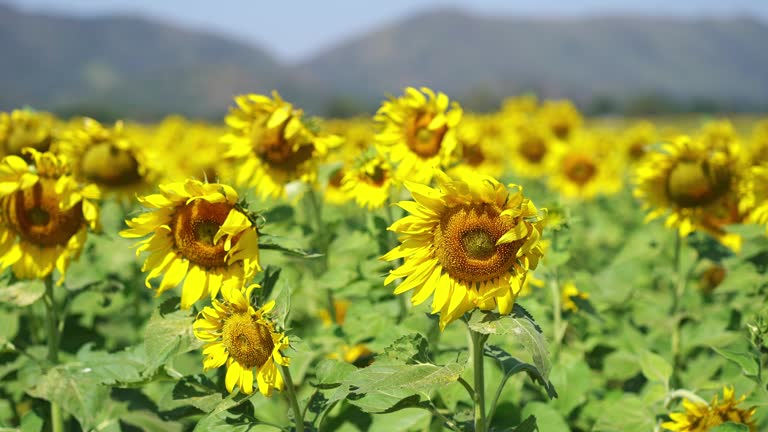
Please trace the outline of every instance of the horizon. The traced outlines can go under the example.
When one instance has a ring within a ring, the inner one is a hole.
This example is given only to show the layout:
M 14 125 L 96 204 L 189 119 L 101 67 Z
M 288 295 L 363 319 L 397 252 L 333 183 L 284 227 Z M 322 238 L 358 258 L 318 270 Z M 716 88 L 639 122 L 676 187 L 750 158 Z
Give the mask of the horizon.
M 171 6 L 183 0 L 156 2 L 149 0 L 103 0 L 96 2 L 87 0 L 0 0 L 0 4 L 4 4 L 26 13 L 59 15 L 78 17 L 130 16 L 152 20 L 191 30 L 211 33 L 261 48 L 283 64 L 299 64 L 358 37 L 419 15 L 441 10 L 454 10 L 486 18 L 563 19 L 576 19 L 610 17 L 717 19 L 751 18 L 764 23 L 768 22 L 768 3 L 757 0 L 740 0 L 722 4 L 712 0 L 678 2 L 670 4 L 657 0 L 639 5 L 613 1 L 585 0 L 566 2 L 559 0 L 549 0 L 535 6 L 501 0 L 481 0 L 472 2 L 444 0 L 390 1 L 384 10 L 372 11 L 357 3 L 339 1 L 321 5 L 313 4 L 300 6 L 306 10 L 318 7 L 318 13 L 302 13 L 296 16 L 295 11 L 286 11 L 290 5 L 258 5 L 274 9 L 270 16 L 279 18 L 286 14 L 297 20 L 293 26 L 301 31 L 286 32 L 279 26 L 284 20 L 248 20 L 257 14 L 249 13 L 255 5 L 240 5 L 230 8 L 205 4 L 185 2 L 189 7 L 175 8 Z M 347 6 L 343 12 L 353 15 L 352 19 L 334 12 L 342 4 Z M 338 20 L 345 26 L 321 25 L 324 20 Z M 249 25 L 257 22 L 265 27 Z M 225 5 L 236 1 L 224 0 Z M 278 31 L 273 31 L 273 26 L 278 26 Z

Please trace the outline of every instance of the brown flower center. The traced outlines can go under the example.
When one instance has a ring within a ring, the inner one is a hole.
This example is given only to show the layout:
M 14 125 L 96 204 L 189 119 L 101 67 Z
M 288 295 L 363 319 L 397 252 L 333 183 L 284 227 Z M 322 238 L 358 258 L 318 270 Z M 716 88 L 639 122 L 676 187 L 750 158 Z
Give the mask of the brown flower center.
M 730 174 L 727 169 L 723 168 L 712 167 L 708 161 L 692 161 L 684 160 L 677 163 L 669 174 L 666 185 L 669 198 L 679 207 L 686 208 L 704 206 L 713 202 L 724 195 L 730 189 Z
M 35 186 L 15 193 L 8 198 L 5 207 L 6 218 L 9 224 L 19 235 L 24 240 L 42 247 L 62 246 L 67 244 L 71 237 L 77 233 L 85 223 L 80 202 L 68 210 L 60 210 L 58 197 L 55 191 L 55 181 L 51 179 L 41 179 Z
M 593 160 L 593 159 L 585 155 L 571 155 L 565 159 L 563 168 L 566 175 L 571 181 L 580 185 L 584 185 L 594 177 L 597 172 L 597 166 Z
M 85 178 L 90 181 L 103 185 L 114 187 L 126 186 L 136 184 L 142 182 L 142 177 L 139 171 L 139 164 L 136 158 L 130 151 L 116 147 L 108 142 L 102 142 L 91 146 L 83 155 L 81 161 L 82 172 Z
M 240 364 L 244 369 L 261 368 L 273 354 L 274 344 L 270 330 L 267 325 L 257 321 L 247 313 L 239 313 L 230 316 L 224 323 L 222 341 L 230 356 Z
M 381 166 L 377 165 L 373 168 L 373 172 L 366 172 L 365 177 L 368 183 L 377 186 L 381 186 L 385 182 L 387 177 L 386 172 Z
M 170 226 L 176 249 L 187 259 L 193 263 L 205 268 L 226 266 L 225 260 L 226 252 L 224 248 L 225 239 L 220 239 L 216 244 L 212 241 L 234 205 L 227 203 L 211 203 L 202 199 L 198 199 L 177 209 L 172 218 Z
M 537 136 L 530 136 L 525 139 L 519 149 L 520 152 L 524 158 L 533 163 L 539 163 L 543 159 L 547 152 L 547 148 L 546 144 L 542 138 Z
M 314 153 L 314 145 L 310 142 L 303 142 L 297 148 L 295 140 L 302 139 L 301 133 L 296 133 L 290 140 L 286 140 L 285 135 L 285 130 L 290 120 L 290 117 L 278 127 L 259 132 L 256 138 L 256 153 L 258 157 L 272 167 L 276 169 L 290 173 L 295 172 L 300 165 L 311 159 Z
M 453 278 L 471 282 L 483 282 L 499 277 L 508 271 L 515 261 L 517 251 L 524 240 L 495 245 L 499 238 L 515 226 L 513 219 L 499 217 L 500 209 L 490 204 L 483 203 L 457 206 L 449 209 L 443 214 L 434 234 L 436 256 L 447 273 Z
M 551 125 L 551 129 L 554 135 L 560 139 L 564 140 L 568 138 L 572 129 L 571 124 L 566 121 L 557 121 Z
M 480 145 L 475 144 L 473 145 L 465 145 L 463 152 L 464 159 L 467 164 L 474 167 L 479 166 L 484 162 L 485 158 L 484 154 Z
M 405 132 L 407 145 L 416 154 L 423 158 L 428 158 L 439 154 L 443 138 L 448 130 L 446 124 L 435 130 L 429 130 L 427 127 L 434 118 L 434 114 L 429 112 L 422 112 L 417 115 L 410 118 L 406 121 Z

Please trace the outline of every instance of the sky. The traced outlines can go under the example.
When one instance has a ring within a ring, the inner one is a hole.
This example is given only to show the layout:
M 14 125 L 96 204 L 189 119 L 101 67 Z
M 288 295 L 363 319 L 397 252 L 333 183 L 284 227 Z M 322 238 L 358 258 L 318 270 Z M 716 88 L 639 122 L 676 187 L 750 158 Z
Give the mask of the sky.
M 535 2 L 520 0 L 390 0 L 379 1 L 353 0 L 312 0 L 308 1 L 268 0 L 0 0 L 28 11 L 60 13 L 84 16 L 119 13 L 140 14 L 186 27 L 208 30 L 258 45 L 286 63 L 299 62 L 346 39 L 412 14 L 435 7 L 459 7 L 483 15 L 518 15 L 544 17 L 578 16 L 598 14 L 639 14 L 659 16 L 756 16 L 768 21 L 768 0 L 644 0 L 640 1 L 598 0 L 539 0 Z

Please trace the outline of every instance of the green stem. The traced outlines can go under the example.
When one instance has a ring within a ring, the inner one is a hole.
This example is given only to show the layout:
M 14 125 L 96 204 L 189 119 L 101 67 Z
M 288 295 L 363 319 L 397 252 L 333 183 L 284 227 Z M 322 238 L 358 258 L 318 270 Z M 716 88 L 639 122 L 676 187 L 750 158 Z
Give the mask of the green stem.
M 675 240 L 674 259 L 675 283 L 671 315 L 674 321 L 671 339 L 671 347 L 673 359 L 673 378 L 676 377 L 681 360 L 680 356 L 681 342 L 681 325 L 682 301 L 684 296 L 686 285 L 686 278 L 682 270 L 682 258 L 683 240 L 679 234 L 675 232 L 676 242 Z
M 303 412 L 300 407 L 298 402 L 297 397 L 290 373 L 289 368 L 283 365 L 280 365 L 281 372 L 285 383 L 286 392 L 286 396 L 294 414 L 294 419 L 296 428 L 296 432 L 304 432 L 304 421 Z
M 470 329 L 470 334 L 472 347 L 474 382 L 474 392 L 473 396 L 474 408 L 474 420 L 475 432 L 486 432 L 485 402 L 484 369 L 484 359 L 483 348 L 488 336 Z
M 44 301 L 46 308 L 46 322 L 48 349 L 47 360 L 51 366 L 58 364 L 59 339 L 60 327 L 58 321 L 58 310 L 54 296 L 52 275 L 49 274 L 44 280 L 45 288 Z M 50 409 L 51 415 L 51 430 L 54 432 L 63 432 L 64 425 L 61 407 L 52 400 Z

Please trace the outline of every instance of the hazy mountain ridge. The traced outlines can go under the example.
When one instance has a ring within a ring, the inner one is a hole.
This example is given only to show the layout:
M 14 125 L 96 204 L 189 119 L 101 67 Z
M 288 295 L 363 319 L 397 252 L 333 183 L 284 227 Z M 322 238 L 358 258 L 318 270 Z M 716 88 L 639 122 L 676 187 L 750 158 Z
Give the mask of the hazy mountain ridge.
M 317 113 L 336 110 L 372 109 L 385 94 L 398 94 L 405 85 L 430 85 L 462 100 L 483 99 L 483 103 L 496 103 L 501 97 L 532 90 L 546 97 L 570 97 L 585 105 L 603 96 L 619 101 L 641 94 L 657 94 L 682 100 L 699 98 L 737 106 L 756 106 L 768 102 L 768 53 L 762 41 L 768 41 L 768 25 L 750 18 L 702 19 L 634 17 L 542 18 L 486 17 L 455 10 L 440 10 L 422 13 L 353 38 L 294 66 L 283 65 L 264 49 L 210 33 L 181 28 L 153 20 L 133 16 L 71 17 L 25 13 L 0 4 L 0 51 L 4 66 L 0 68 L 0 110 L 27 104 L 46 109 L 89 107 L 108 108 L 120 115 L 151 117 L 171 112 L 210 117 L 221 116 L 235 93 L 268 92 L 274 87 L 298 105 Z

